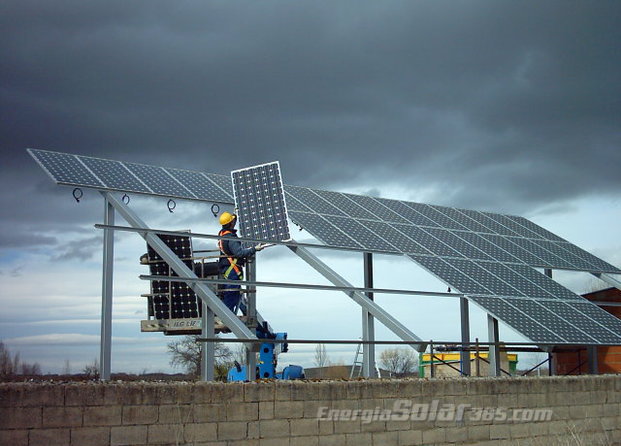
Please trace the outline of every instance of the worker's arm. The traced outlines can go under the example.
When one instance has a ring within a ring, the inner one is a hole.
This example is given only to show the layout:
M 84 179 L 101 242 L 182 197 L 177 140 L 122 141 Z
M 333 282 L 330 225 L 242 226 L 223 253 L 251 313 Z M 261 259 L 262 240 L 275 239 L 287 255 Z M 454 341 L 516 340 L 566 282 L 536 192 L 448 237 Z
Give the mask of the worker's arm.
M 251 257 L 256 251 L 255 247 L 243 248 L 240 241 L 232 239 L 227 239 L 226 242 L 228 242 L 227 251 L 229 253 L 236 258 L 244 258 Z

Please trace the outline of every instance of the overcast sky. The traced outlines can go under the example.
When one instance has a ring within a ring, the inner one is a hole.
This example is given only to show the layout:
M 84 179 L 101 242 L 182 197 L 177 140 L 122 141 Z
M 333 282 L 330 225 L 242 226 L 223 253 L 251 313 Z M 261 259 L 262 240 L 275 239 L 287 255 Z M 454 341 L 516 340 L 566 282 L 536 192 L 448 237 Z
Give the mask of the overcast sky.
M 620 267 L 619 220 L 621 216 L 621 52 L 621 6 L 618 1 L 268 1 L 258 2 L 164 1 L 5 1 L 0 3 L 0 147 L 2 151 L 0 201 L 0 339 L 51 370 L 67 359 L 81 365 L 97 356 L 101 235 L 92 225 L 101 221 L 102 200 L 91 192 L 77 205 L 66 188 L 55 186 L 24 150 L 29 147 L 227 174 L 232 169 L 280 159 L 286 183 L 523 215 Z M 138 321 L 144 317 L 144 302 L 138 297 L 148 286 L 136 278 L 142 272 L 135 262 L 144 249 L 136 235 L 118 237 L 115 313 L 115 370 L 166 369 L 161 337 L 138 334 Z M 183 205 L 171 217 L 162 201 L 134 199 L 151 226 L 211 231 L 216 227 L 207 206 Z M 290 337 L 358 337 L 358 310 L 339 295 L 326 302 L 332 322 L 308 320 L 308 327 Z M 423 316 L 436 302 L 414 307 L 407 299 L 385 303 L 412 312 L 412 330 L 424 338 L 447 338 L 458 335 L 446 327 L 457 315 L 455 306 L 431 326 Z M 295 259 L 282 266 L 285 252 L 266 253 L 262 279 L 313 278 Z M 306 326 L 298 308 L 272 298 L 264 305 L 283 331 Z M 415 264 L 387 259 L 386 274 L 398 268 L 415 271 Z M 131 365 L 137 338 L 141 352 L 158 359 Z M 588 288 L 588 278 L 566 278 L 568 286 Z M 439 285 L 421 281 L 405 284 L 417 289 Z M 334 329 L 316 333 L 317 322 Z M 343 360 L 350 361 L 354 354 L 343 348 Z M 336 265 L 357 263 L 347 257 Z

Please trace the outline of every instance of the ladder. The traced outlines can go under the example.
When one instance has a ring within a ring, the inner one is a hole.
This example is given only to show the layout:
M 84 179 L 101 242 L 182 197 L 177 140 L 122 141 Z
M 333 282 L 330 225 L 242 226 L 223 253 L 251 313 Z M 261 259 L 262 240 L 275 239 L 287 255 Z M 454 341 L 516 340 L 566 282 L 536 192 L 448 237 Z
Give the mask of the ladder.
M 356 377 L 360 377 L 362 374 L 363 362 L 359 360 L 359 358 L 362 352 L 362 343 L 359 343 L 357 347 L 356 353 L 354 359 L 351 369 L 350 374 L 350 380 L 352 377 L 353 379 L 356 372 L 356 366 L 358 366 L 357 373 Z

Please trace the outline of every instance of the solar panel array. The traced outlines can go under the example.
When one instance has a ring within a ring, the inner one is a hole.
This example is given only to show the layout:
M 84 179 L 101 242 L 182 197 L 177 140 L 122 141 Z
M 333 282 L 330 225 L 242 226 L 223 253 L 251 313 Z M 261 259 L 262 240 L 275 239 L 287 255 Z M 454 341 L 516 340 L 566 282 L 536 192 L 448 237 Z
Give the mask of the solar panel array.
M 291 239 L 288 222 L 285 198 L 279 162 L 274 162 L 237 170 L 231 172 L 231 176 L 235 201 L 241 233 L 243 237 L 267 240 L 287 240 Z
M 34 149 L 27 149 L 31 155 L 52 178 L 58 184 L 89 187 L 104 190 L 127 192 L 193 200 L 202 200 L 221 203 L 233 203 L 232 194 L 230 190 L 230 180 L 225 176 L 187 170 L 160 167 L 142 164 L 117 161 L 84 156 Z
M 620 274 L 621 270 L 566 241 L 523 217 L 460 209 L 284 185 L 285 194 L 269 194 L 282 187 L 279 170 L 277 181 L 267 168 L 256 177 L 243 174 L 246 169 L 232 173 L 238 206 L 251 223 L 241 229 L 245 237 L 288 240 L 288 233 L 269 233 L 262 215 L 277 208 L 279 225 L 284 229 L 288 207 L 289 217 L 326 245 L 387 254 L 405 255 L 486 310 L 533 341 L 545 343 L 621 343 L 621 321 L 537 271 L 534 267 Z M 234 195 L 230 179 L 225 176 L 192 171 L 157 167 L 47 151 L 29 149 L 30 153 L 57 183 L 71 185 L 223 203 L 234 203 Z M 189 294 L 191 289 L 161 288 L 162 294 L 173 292 Z M 188 314 L 193 310 L 180 306 L 172 312 Z M 167 315 L 162 308 L 159 316 Z

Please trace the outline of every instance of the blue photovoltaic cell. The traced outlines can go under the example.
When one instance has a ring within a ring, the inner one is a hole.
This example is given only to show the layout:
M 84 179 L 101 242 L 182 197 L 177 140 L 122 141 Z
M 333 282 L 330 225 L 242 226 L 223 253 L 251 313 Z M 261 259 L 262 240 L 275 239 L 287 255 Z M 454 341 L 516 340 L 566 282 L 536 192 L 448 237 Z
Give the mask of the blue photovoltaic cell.
M 132 163 L 124 163 L 125 166 L 156 194 L 165 196 L 186 197 L 197 198 L 168 174 L 163 168 L 147 165 Z
M 522 261 L 501 248 L 482 237 L 480 234 L 458 231 L 453 231 L 454 234 L 481 250 L 497 261 L 508 263 L 523 263 Z
M 330 246 L 362 249 L 362 246 L 329 222 L 325 218 L 313 213 L 290 211 L 289 216 L 293 222 L 299 225 L 306 230 L 317 239 Z
M 570 269 L 575 268 L 573 264 L 561 258 L 546 250 L 536 243 L 528 239 L 511 237 L 507 237 L 508 240 L 540 259 L 542 259 L 544 263 L 537 264 L 546 267 L 566 269 Z
M 481 223 L 490 228 L 495 233 L 501 235 L 516 236 L 520 236 L 520 234 L 513 231 L 505 226 L 501 223 L 495 218 L 498 214 L 483 212 L 475 211 L 481 215 Z
M 232 171 L 231 174 L 240 230 L 242 237 L 266 240 L 287 240 L 291 239 L 288 223 L 284 192 L 279 163 L 275 162 Z
M 498 296 L 517 296 L 521 295 L 519 290 L 490 273 L 471 260 L 452 258 L 454 259 L 444 259 L 448 264 L 461 272 L 485 288 L 491 291 L 491 294 Z
M 96 158 L 78 156 L 83 163 L 104 183 L 107 188 L 112 189 L 116 189 L 126 191 L 135 191 L 145 193 L 153 192 L 137 179 L 135 175 L 125 168 L 123 164 L 119 162 Z
M 372 231 L 378 236 L 385 240 L 388 240 L 402 252 L 406 253 L 421 254 L 430 254 L 429 251 L 405 235 L 400 229 L 404 229 L 404 225 L 393 224 L 389 224 L 381 222 L 369 221 L 364 221 L 363 223 L 368 229 Z
M 617 335 L 621 335 L 621 320 L 600 308 L 596 305 L 581 298 L 581 301 L 577 302 L 568 302 L 567 304 L 579 312 L 587 316 L 601 325 L 607 328 Z
M 546 267 L 546 262 L 518 246 L 514 243 L 512 243 L 508 237 L 504 237 L 500 235 L 482 234 L 482 237 L 506 251 L 513 256 L 517 258 L 528 265 Z
M 225 192 L 208 180 L 208 178 L 200 172 L 185 170 L 170 168 L 166 168 L 165 170 L 188 189 L 193 195 L 200 199 L 219 202 L 227 202 L 230 198 Z
M 383 205 L 377 200 L 371 197 L 349 194 L 343 194 L 348 198 L 375 216 L 379 220 L 386 222 L 409 224 L 409 221 L 402 217 L 397 213 Z
M 577 295 L 550 278 L 529 266 L 513 264 L 505 264 L 506 267 L 512 270 L 536 285 L 543 289 L 550 294 L 550 297 L 566 300 L 582 300 L 583 298 Z
M 484 233 L 489 232 L 489 229 L 483 225 L 462 212 L 462 210 L 445 207 L 437 206 L 430 206 L 433 208 L 449 217 L 453 220 L 457 222 L 469 231 L 476 232 L 480 232 Z
M 536 239 L 541 239 L 542 237 L 536 233 L 531 231 L 527 228 L 521 225 L 512 219 L 508 218 L 506 215 L 498 214 L 487 214 L 496 221 L 520 236 L 520 237 Z
M 32 149 L 28 149 L 31 154 L 53 179 L 57 183 L 98 187 L 105 187 L 78 159 L 76 155 Z
M 289 193 L 287 188 L 285 188 L 285 194 L 287 202 L 287 207 L 288 211 L 313 212 L 309 207 L 305 205 L 290 193 Z
M 614 273 L 621 274 L 621 270 L 591 254 L 575 245 L 568 242 L 554 242 L 555 244 L 577 256 L 587 262 L 593 265 L 597 268 L 597 271 Z
M 489 256 L 482 251 L 458 237 L 453 233 L 448 230 L 433 228 L 425 228 L 425 231 L 448 245 L 453 249 L 459 252 L 464 257 L 471 259 L 494 260 Z
M 603 343 L 621 343 L 621 332 L 615 333 L 613 328 L 608 328 L 609 319 L 612 317 L 618 321 L 614 316 L 608 315 L 604 310 L 597 308 L 592 304 L 591 310 L 592 314 L 597 315 L 595 320 L 585 314 L 575 307 L 573 303 L 553 301 L 539 302 L 543 306 L 547 309 L 573 325 L 592 335 L 599 341 Z
M 540 298 L 549 299 L 554 297 L 538 285 L 518 273 L 507 265 L 500 263 L 477 261 L 477 265 L 509 284 L 518 290 L 518 296 L 525 296 L 535 298 Z
M 433 207 L 429 205 L 417 203 L 409 202 L 404 202 L 404 203 L 434 222 L 436 222 L 436 226 L 447 229 L 451 229 L 466 230 L 467 228 L 463 226 L 443 213 L 437 210 Z
M 471 294 L 484 295 L 493 294 L 490 290 L 480 285 L 465 274 L 449 265 L 446 261 L 440 258 L 416 255 L 409 255 L 409 257 L 432 273 L 457 291 L 466 294 Z
M 573 254 L 569 251 L 565 249 L 560 246 L 555 242 L 547 240 L 537 240 L 537 245 L 546 250 L 561 258 L 576 269 L 584 271 L 596 271 L 597 269 L 595 266 L 583 259 Z
M 506 301 L 524 313 L 534 318 L 537 322 L 561 337 L 566 341 L 572 343 L 592 343 L 597 340 L 564 319 L 561 315 L 549 310 L 541 303 L 526 299 L 506 299 Z
M 399 252 L 397 248 L 382 239 L 368 229 L 363 226 L 366 221 L 357 221 L 351 218 L 335 216 L 331 216 L 330 221 L 335 225 L 365 248 L 371 250 L 387 251 L 396 253 Z
M 402 232 L 408 237 L 424 247 L 433 254 L 443 257 L 463 257 L 462 255 L 446 244 L 429 234 L 425 229 L 412 226 L 405 226 L 403 225 L 398 228 Z
M 217 174 L 204 173 L 205 176 L 225 192 L 229 196 L 230 203 L 234 204 L 233 190 L 232 188 L 231 177 Z
M 558 241 L 565 241 L 562 238 L 545 229 L 529 220 L 523 217 L 518 216 L 506 215 L 506 218 L 510 219 L 521 225 L 525 227 L 531 231 L 537 234 L 542 238 L 547 240 Z
M 404 202 L 394 200 L 379 198 L 377 200 L 385 206 L 389 208 L 407 220 L 408 222 L 417 226 L 427 226 L 438 227 L 439 225 L 421 214 L 410 207 L 405 205 Z
M 293 186 L 287 186 L 285 190 L 295 198 L 315 212 L 322 215 L 339 215 L 343 216 L 346 215 L 336 207 L 325 200 L 318 195 L 312 190 L 308 188 Z
M 534 342 L 549 343 L 557 343 L 562 344 L 567 342 L 562 337 L 549 330 L 545 327 L 524 313 L 508 303 L 505 299 L 490 297 L 477 296 L 469 298 L 474 302 L 491 314 Z
M 336 192 L 314 189 L 313 191 L 318 195 L 338 209 L 347 216 L 354 218 L 360 218 L 374 220 L 381 220 L 381 219 L 357 204 L 350 199 L 344 194 Z

